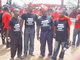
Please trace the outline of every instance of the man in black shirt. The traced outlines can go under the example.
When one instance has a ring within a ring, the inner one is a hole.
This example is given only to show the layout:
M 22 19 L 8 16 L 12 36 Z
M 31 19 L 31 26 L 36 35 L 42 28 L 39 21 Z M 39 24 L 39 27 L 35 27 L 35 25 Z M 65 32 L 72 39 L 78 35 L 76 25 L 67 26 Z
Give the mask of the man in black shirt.
M 23 14 L 21 17 L 22 19 L 21 23 L 22 21 L 22 26 L 24 21 L 25 21 L 25 25 L 24 34 L 24 56 L 26 57 L 28 53 L 29 50 L 29 55 L 34 56 L 33 54 L 34 50 L 34 44 L 35 30 L 35 21 L 37 21 L 37 15 L 33 13 L 32 12 L 33 8 L 30 4 L 27 9 L 28 9 L 28 12 Z M 30 42 L 30 43 L 29 44 L 29 42 Z M 29 48 L 29 49 L 28 50 L 28 48 Z
M 55 43 L 54 54 L 53 52 L 52 60 L 57 60 L 57 56 L 60 49 L 60 45 L 62 45 L 61 51 L 59 56 L 59 60 L 63 60 L 65 51 L 65 47 L 66 49 L 67 47 L 69 37 L 70 29 L 70 18 L 64 15 L 63 10 L 62 10 L 60 11 L 59 12 L 59 19 L 58 19 L 54 21 L 54 29 L 56 37 L 55 40 L 56 40 Z
M 48 15 L 47 10 L 43 10 L 42 12 L 42 16 L 38 19 L 38 26 L 37 33 L 38 37 L 37 37 L 39 40 L 39 31 L 41 28 L 40 39 L 40 45 L 41 43 L 40 50 L 40 56 L 38 57 L 42 57 L 41 58 L 45 56 L 45 53 L 46 41 L 48 45 L 48 49 L 49 51 L 48 56 L 51 56 L 52 54 L 52 50 L 53 36 L 53 22 L 52 18 Z M 39 28 L 40 28 L 40 29 L 39 30 Z
M 19 9 L 15 8 L 13 11 L 14 15 L 14 17 L 12 17 L 10 23 L 9 21 L 10 28 L 11 26 L 10 32 L 11 46 L 11 60 L 14 60 L 14 56 L 16 55 L 16 50 L 17 52 L 18 58 L 22 59 L 21 54 L 22 56 L 22 37 L 21 30 L 20 26 L 21 28 L 19 21 L 20 23 L 19 17 L 18 19 L 19 15 Z

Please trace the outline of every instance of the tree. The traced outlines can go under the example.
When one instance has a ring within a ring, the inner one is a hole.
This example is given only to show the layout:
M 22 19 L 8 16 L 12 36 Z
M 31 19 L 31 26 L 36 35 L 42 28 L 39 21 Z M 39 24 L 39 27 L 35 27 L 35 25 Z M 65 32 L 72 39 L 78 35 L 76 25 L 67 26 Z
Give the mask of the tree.
M 67 6 L 70 7 L 77 7 L 77 0 L 68 0 L 66 3 Z

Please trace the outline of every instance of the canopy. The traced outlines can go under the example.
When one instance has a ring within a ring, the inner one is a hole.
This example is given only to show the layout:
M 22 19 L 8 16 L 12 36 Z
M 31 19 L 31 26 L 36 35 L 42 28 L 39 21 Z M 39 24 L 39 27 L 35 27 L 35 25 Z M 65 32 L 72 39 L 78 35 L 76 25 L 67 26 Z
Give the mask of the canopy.
M 34 4 L 42 4 L 49 5 L 47 4 L 54 5 L 52 4 L 57 5 L 61 5 L 61 1 L 63 0 L 13 0 L 11 1 L 21 6 L 25 4 L 29 4 L 31 2 Z M 76 2 L 75 1 L 77 0 L 73 1 L 74 0 L 64 0 L 64 4 L 66 4 L 67 1 L 72 1 L 72 3 L 75 3 L 73 2 L 78 3 Z M 7 3 L 5 2 L 8 0 L 2 0 L 2 5 Z M 67 3 L 68 5 L 70 4 L 68 3 Z

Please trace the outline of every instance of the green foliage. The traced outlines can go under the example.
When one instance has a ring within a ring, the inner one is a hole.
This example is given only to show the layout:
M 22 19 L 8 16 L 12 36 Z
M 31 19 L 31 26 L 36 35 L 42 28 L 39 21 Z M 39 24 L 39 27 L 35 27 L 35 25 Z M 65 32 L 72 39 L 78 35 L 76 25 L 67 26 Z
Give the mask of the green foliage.
M 66 0 L 66 5 L 69 7 L 76 7 L 77 5 L 77 0 L 68 0 L 67 2 Z

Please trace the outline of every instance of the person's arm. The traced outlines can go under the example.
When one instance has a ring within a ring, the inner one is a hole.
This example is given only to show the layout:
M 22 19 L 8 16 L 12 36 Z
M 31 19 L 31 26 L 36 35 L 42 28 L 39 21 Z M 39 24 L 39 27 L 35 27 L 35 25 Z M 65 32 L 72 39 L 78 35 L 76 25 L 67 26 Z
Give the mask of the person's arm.
M 24 13 L 21 17 L 20 24 L 20 29 L 22 33 L 22 28 L 24 23 L 26 19 L 25 15 L 26 16 Z
M 54 20 L 53 25 L 53 29 L 54 33 L 53 31 L 53 37 L 56 38 L 56 22 Z
M 40 31 L 40 27 L 37 23 L 37 28 L 36 26 L 37 30 L 36 28 L 37 32 L 37 40 L 41 39 L 40 38 L 39 35 Z
M 11 15 L 10 14 L 6 14 L 6 18 L 8 22 L 6 23 L 8 24 L 6 24 L 8 28 L 7 27 L 6 35 L 6 39 L 10 41 L 9 42 L 11 41 L 8 39 L 9 35 L 9 30 L 10 30 L 9 26 L 9 22 L 11 19 Z
M 68 20 L 68 42 L 70 42 L 70 27 L 72 22 L 71 21 L 69 17 Z
M 68 42 L 70 42 L 70 31 L 68 31 Z M 70 27 L 67 28 L 70 30 Z
M 9 21 L 9 26 L 12 28 L 14 26 L 12 20 Z
M 24 20 L 21 19 L 19 23 L 20 25 L 20 30 L 22 33 L 23 23 L 24 25 Z
M 38 17 L 37 16 L 36 25 L 37 36 L 37 40 L 39 40 L 39 39 L 40 27 L 39 22 L 40 24 Z
M 7 20 L 11 21 L 9 20 L 11 20 L 11 15 L 10 14 L 6 14 L 7 18 Z
M 37 40 L 39 40 L 39 33 L 40 27 L 38 23 L 39 23 L 39 20 L 37 15 L 35 13 L 35 17 L 36 25 L 36 30 L 37 34 L 36 32 Z
M 50 25 L 51 23 L 51 28 L 53 35 L 54 38 L 54 21 L 51 17 L 50 19 L 51 21 Z

